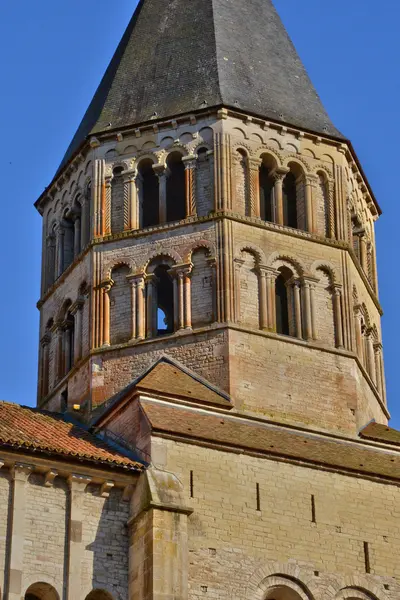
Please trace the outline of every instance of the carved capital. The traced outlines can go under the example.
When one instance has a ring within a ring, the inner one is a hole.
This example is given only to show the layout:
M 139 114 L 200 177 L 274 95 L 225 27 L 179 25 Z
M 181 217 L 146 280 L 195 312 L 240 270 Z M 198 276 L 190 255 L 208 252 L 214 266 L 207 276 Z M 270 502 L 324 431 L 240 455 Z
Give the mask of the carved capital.
M 286 175 L 290 172 L 290 168 L 283 168 L 279 167 L 272 170 L 270 174 L 271 178 L 276 182 L 279 181 L 283 181 Z
M 193 169 L 197 168 L 196 167 L 196 165 L 197 157 L 194 155 L 188 155 L 190 156 L 183 157 L 182 160 L 186 170 Z

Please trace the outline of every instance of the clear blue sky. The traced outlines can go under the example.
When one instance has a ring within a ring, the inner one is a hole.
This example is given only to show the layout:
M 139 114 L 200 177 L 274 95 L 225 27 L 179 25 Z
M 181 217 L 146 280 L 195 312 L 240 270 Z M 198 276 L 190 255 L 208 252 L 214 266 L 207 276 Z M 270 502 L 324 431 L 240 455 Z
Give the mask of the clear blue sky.
M 38 314 L 35 306 L 39 296 L 41 221 L 32 204 L 51 179 L 136 5 L 136 0 L 17 0 L 0 0 L 0 51 L 1 81 L 0 106 L 2 141 L 0 150 L 2 226 L 0 241 L 0 271 L 3 279 L 0 297 L 0 398 L 31 405 L 36 401 Z M 377 226 L 378 258 L 381 301 L 385 311 L 383 322 L 387 385 L 393 426 L 400 428 L 398 361 L 400 322 L 398 315 L 400 280 L 395 268 L 400 252 L 400 233 L 397 223 L 400 218 L 397 147 L 400 143 L 400 72 L 398 65 L 400 54 L 400 2 L 396 0 L 334 0 L 275 0 L 276 6 L 335 124 L 353 143 L 384 213 Z

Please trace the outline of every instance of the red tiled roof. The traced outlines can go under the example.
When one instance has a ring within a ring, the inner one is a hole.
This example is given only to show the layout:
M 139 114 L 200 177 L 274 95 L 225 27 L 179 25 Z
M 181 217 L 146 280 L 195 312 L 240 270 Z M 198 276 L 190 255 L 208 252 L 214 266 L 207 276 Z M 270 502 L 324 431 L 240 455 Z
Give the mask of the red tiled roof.
M 100 439 L 78 425 L 68 422 L 60 415 L 5 402 L 0 402 L 0 447 L 9 447 L 31 451 L 50 453 L 65 458 L 94 462 L 116 467 L 120 467 L 130 470 L 141 470 L 145 467 L 140 463 L 120 454 Z

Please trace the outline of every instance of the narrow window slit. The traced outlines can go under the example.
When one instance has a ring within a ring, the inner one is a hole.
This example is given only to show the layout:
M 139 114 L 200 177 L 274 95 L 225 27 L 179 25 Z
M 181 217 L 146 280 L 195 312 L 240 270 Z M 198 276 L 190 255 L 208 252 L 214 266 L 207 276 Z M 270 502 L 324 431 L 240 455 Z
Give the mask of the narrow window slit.
M 364 550 L 365 566 L 365 570 L 367 574 L 371 573 L 370 558 L 369 542 L 364 542 Z
M 256 483 L 256 499 L 257 511 L 261 511 L 260 494 L 260 487 L 259 483 Z
M 312 520 L 311 518 L 312 523 L 316 523 L 316 511 L 315 496 L 313 495 L 311 495 L 311 514 Z
M 193 498 L 194 496 L 194 477 L 193 470 L 191 470 L 190 473 L 190 497 Z

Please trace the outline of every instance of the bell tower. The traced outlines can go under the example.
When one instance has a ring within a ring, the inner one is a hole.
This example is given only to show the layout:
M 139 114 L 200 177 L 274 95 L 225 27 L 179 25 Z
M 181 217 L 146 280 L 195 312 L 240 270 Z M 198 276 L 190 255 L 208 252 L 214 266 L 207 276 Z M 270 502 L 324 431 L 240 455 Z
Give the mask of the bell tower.
M 165 353 L 229 394 L 234 408 L 258 418 L 353 435 L 371 419 L 386 424 L 389 416 L 386 405 L 375 253 L 374 223 L 381 212 L 349 141 L 332 124 L 270 0 L 201 0 L 164 2 L 141 0 L 53 181 L 35 204 L 43 218 L 43 248 L 38 405 L 53 411 L 69 410 L 76 404 L 86 416 L 124 388 Z

